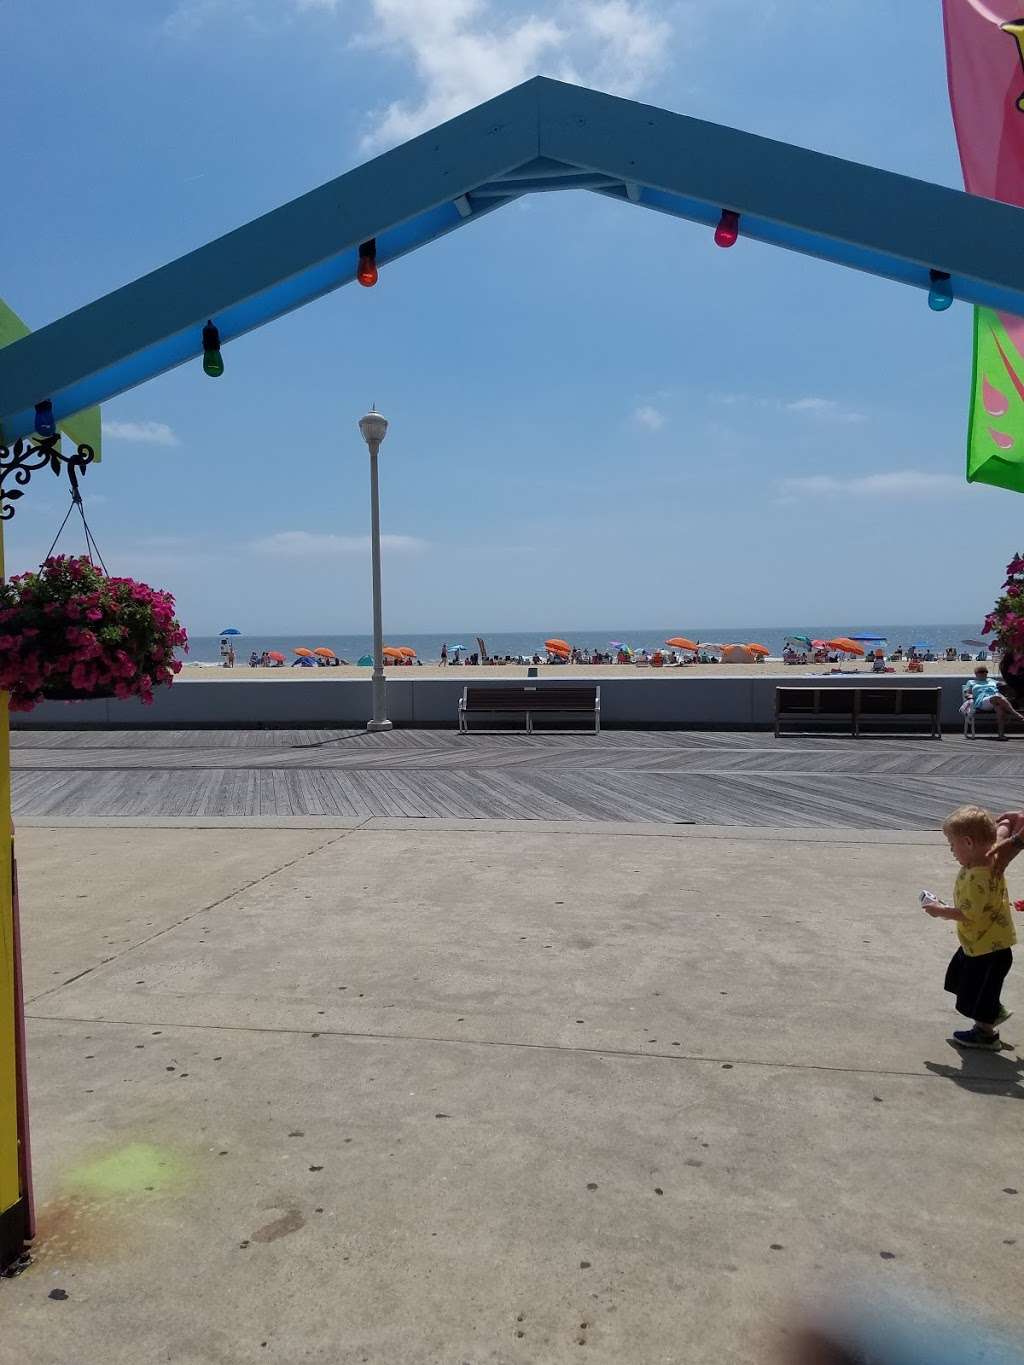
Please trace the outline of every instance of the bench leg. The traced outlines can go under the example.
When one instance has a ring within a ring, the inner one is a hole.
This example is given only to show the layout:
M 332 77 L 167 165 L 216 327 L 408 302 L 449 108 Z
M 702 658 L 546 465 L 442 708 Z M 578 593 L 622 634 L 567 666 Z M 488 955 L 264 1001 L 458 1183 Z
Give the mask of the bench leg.
M 528 735 L 532 735 L 533 731 L 532 720 L 532 713 L 527 710 L 525 721 L 526 719 L 525 732 Z

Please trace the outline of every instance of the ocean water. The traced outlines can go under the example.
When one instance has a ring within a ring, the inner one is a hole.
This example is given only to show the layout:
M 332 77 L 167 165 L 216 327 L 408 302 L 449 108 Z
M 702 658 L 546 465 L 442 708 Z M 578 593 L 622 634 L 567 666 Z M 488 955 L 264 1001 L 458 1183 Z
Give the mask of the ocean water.
M 544 655 L 544 639 L 558 637 L 582 649 L 610 650 L 612 641 L 622 641 L 637 650 L 659 648 L 668 637 L 680 634 L 689 639 L 720 644 L 759 643 L 768 648 L 772 656 L 781 656 L 786 635 L 798 634 L 823 639 L 844 635 L 885 635 L 888 649 L 926 642 L 939 652 L 966 639 L 980 639 L 980 623 L 954 624 L 889 624 L 872 622 L 853 624 L 839 622 L 829 625 L 770 627 L 650 627 L 514 632 L 490 631 L 481 635 L 491 655 Z M 234 639 L 238 664 L 247 663 L 251 651 L 278 650 L 291 662 L 294 648 L 326 646 L 348 662 L 355 663 L 360 656 L 372 652 L 372 637 L 368 634 L 276 635 L 244 633 Z M 411 646 L 425 663 L 438 660 L 442 643 L 464 645 L 469 653 L 477 649 L 476 635 L 472 632 L 386 634 L 385 644 Z M 220 663 L 220 641 L 218 636 L 194 636 L 187 661 L 195 663 Z

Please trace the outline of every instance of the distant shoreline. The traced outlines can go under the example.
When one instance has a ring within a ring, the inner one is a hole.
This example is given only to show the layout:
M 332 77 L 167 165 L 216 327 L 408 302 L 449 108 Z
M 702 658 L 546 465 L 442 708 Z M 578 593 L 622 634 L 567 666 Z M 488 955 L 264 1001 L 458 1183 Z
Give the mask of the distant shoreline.
M 692 664 L 684 666 L 657 668 L 614 664 L 592 665 L 537 665 L 537 678 L 552 681 L 567 677 L 680 680 L 695 677 L 786 677 L 841 676 L 830 673 L 831 665 L 785 665 L 781 660 L 769 659 L 760 664 Z M 241 662 L 231 669 L 209 664 L 185 664 L 177 678 L 183 681 L 225 682 L 266 682 L 370 680 L 372 669 L 349 664 L 333 668 L 306 668 L 287 666 L 279 668 L 252 668 Z M 384 671 L 389 681 L 406 682 L 435 678 L 462 680 L 467 684 L 499 678 L 526 678 L 527 664 L 466 666 L 453 664 L 446 667 L 434 662 L 408 667 L 389 667 Z M 891 684 L 904 677 L 969 677 L 976 662 L 939 660 L 924 663 L 924 673 L 908 673 L 904 662 L 892 665 L 896 673 L 874 674 L 863 660 L 842 668 L 842 676 L 855 676 Z

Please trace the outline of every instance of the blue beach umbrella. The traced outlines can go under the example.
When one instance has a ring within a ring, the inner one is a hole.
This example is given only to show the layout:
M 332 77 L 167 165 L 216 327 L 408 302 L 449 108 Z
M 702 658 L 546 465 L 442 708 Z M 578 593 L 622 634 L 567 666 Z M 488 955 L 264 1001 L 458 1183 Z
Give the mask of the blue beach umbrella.
M 221 637 L 232 636 L 239 636 L 243 633 L 237 628 L 230 627 L 224 629 L 219 633 Z

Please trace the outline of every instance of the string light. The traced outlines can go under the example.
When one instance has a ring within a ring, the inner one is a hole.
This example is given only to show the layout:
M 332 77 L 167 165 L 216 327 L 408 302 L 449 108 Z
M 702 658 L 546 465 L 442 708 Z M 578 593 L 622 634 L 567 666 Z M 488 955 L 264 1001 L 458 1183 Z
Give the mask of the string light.
M 51 400 L 45 400 L 35 405 L 35 423 L 34 430 L 40 436 L 46 438 L 54 436 L 56 432 L 56 426 Z
M 714 239 L 716 245 L 722 248 L 731 248 L 739 238 L 739 228 L 740 216 L 738 212 L 726 209 L 722 211 L 719 222 L 715 230 Z
M 359 283 L 365 287 L 372 287 L 378 282 L 378 271 L 376 261 L 376 239 L 372 238 L 359 245 L 358 262 L 356 277 Z
M 220 377 L 224 372 L 224 365 L 220 349 L 220 337 L 218 329 L 211 320 L 204 326 L 202 333 L 203 359 L 203 370 L 209 377 Z
M 934 311 L 939 312 L 944 311 L 952 305 L 954 297 L 950 281 L 950 274 L 932 268 L 929 272 L 930 284 L 928 299 L 929 307 Z

